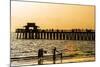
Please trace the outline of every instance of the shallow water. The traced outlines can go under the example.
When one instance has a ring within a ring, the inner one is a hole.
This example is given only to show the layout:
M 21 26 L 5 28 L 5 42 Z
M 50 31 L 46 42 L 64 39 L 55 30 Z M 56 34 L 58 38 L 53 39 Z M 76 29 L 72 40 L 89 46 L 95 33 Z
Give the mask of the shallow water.
M 16 35 L 13 33 L 11 33 L 11 58 L 21 57 L 36 56 L 38 52 L 37 52 L 39 48 L 42 48 L 48 52 L 45 54 L 52 54 L 52 51 L 53 47 L 56 47 L 58 51 L 61 50 L 65 49 L 72 50 L 87 51 L 85 50 L 89 51 L 87 50 L 91 51 L 94 51 L 95 49 L 95 42 L 93 41 L 83 41 L 69 40 L 45 40 L 41 39 L 43 40 L 39 39 L 38 40 L 34 39 L 26 39 L 28 40 L 24 39 L 16 39 Z

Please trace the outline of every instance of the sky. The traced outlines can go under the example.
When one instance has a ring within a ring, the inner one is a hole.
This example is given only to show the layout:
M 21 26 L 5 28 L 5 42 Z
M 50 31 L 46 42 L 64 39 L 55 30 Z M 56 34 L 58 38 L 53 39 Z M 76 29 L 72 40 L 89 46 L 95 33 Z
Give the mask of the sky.
M 91 5 L 80 5 L 64 4 L 43 3 L 29 2 L 24 2 L 12 1 L 11 4 L 11 31 L 14 32 L 15 30 L 15 29 L 19 28 L 23 28 L 23 26 L 25 26 L 28 22 L 32 23 L 36 23 L 36 25 L 37 25 L 42 29 L 53 29 L 51 28 L 56 29 L 95 29 L 95 6 Z

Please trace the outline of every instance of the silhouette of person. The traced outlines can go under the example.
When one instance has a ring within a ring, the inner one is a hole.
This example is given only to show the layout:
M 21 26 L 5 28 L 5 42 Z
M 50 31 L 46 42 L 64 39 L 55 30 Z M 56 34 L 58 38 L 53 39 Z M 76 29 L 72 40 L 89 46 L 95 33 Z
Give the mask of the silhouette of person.
M 42 62 L 43 56 L 43 48 L 42 48 L 38 50 L 38 63 L 39 65 L 42 64 L 43 60 Z
M 42 50 L 44 49 L 42 48 L 38 50 L 38 63 L 39 65 L 43 64 L 43 54 L 48 52 L 44 51 L 46 50 Z

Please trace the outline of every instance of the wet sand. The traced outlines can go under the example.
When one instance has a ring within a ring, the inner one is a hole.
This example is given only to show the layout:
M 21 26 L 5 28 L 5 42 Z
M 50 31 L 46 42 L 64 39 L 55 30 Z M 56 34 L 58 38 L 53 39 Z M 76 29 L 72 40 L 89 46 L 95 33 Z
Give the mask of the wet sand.
M 93 56 L 89 56 L 87 57 L 64 57 L 62 61 L 62 63 L 71 63 L 84 62 L 95 61 L 95 57 Z M 11 66 L 22 66 L 26 65 L 24 66 L 33 65 L 38 65 L 38 60 L 34 59 L 30 58 L 32 59 L 21 59 L 18 61 L 19 60 L 11 62 Z M 43 64 L 53 64 L 52 58 L 51 60 L 49 60 L 51 59 L 47 60 L 45 59 L 43 60 Z M 59 60 L 58 58 L 56 61 L 56 64 L 60 64 L 61 62 L 60 58 Z
M 37 57 L 38 53 L 38 49 L 42 48 L 46 51 L 48 52 L 43 55 L 45 55 L 45 59 L 43 61 L 44 64 L 51 64 L 53 63 L 52 58 L 53 57 L 48 55 L 52 55 L 52 51 L 55 46 L 57 49 L 57 51 L 59 51 L 63 50 L 63 56 L 66 56 L 64 57 L 63 58 L 62 64 L 63 63 L 69 63 L 80 62 L 93 61 L 96 59 L 94 58 L 95 52 L 95 41 L 84 41 L 68 40 L 35 40 L 31 39 L 33 40 L 16 39 L 14 34 L 13 36 L 12 34 L 11 41 L 11 66 L 15 66 L 26 65 L 37 65 L 38 63 L 38 59 Z M 58 57 L 56 63 L 61 63 L 61 61 L 59 57 L 60 56 L 56 56 Z M 85 57 L 82 56 L 85 55 Z M 94 56 L 91 56 L 92 54 Z M 89 54 L 90 56 L 88 56 Z M 77 56 L 79 57 L 76 57 Z

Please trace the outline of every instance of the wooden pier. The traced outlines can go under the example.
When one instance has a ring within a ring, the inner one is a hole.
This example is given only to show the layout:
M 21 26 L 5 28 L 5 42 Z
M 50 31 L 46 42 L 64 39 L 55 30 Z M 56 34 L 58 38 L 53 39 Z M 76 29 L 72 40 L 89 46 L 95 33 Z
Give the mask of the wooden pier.
M 16 33 L 17 37 L 15 38 L 20 39 L 41 39 L 56 40 L 95 40 L 95 31 L 93 30 L 89 30 L 87 29 L 83 31 L 79 29 L 65 30 L 60 30 L 56 29 L 58 30 L 51 29 L 47 29 L 43 30 L 44 29 L 39 29 L 39 27 L 34 24 L 36 23 L 27 23 L 27 25 L 23 27 L 25 28 L 23 29 L 16 29 Z

